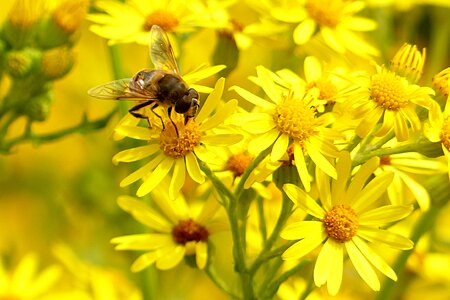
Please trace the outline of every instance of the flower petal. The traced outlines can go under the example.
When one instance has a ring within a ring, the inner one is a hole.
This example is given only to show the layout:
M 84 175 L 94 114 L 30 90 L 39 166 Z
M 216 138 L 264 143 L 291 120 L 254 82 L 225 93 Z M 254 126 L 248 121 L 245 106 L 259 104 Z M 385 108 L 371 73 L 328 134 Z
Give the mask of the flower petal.
M 220 124 L 224 122 L 236 109 L 238 105 L 238 101 L 236 99 L 232 99 L 224 104 L 212 117 L 208 119 L 204 122 L 200 124 L 199 129 L 202 132 L 215 127 Z
M 202 184 L 203 183 L 205 179 L 204 175 L 200 169 L 197 159 L 194 154 L 190 152 L 185 156 L 186 168 L 190 177 L 195 181 L 200 184 Z
M 388 277 L 395 281 L 397 280 L 397 276 L 394 270 L 376 253 L 368 246 L 366 242 L 357 236 L 355 236 L 352 240 L 361 252 L 370 262 L 373 265 L 380 271 Z
M 320 205 L 304 191 L 295 185 L 291 184 L 283 184 L 283 190 L 289 198 L 303 210 L 309 214 L 319 219 L 323 219 L 325 217 L 326 213 Z
M 358 273 L 367 284 L 375 291 L 380 291 L 380 283 L 378 278 L 375 272 L 372 267 L 367 260 L 362 254 L 360 250 L 356 246 L 353 241 L 345 242 L 346 249 L 348 254 L 351 261 Z
M 253 139 L 249 142 L 248 149 L 249 153 L 253 155 L 257 155 L 258 154 L 262 151 L 266 149 L 274 143 L 280 133 L 277 129 L 273 129 Z
M 200 111 L 195 118 L 195 121 L 199 124 L 201 124 L 217 107 L 221 99 L 225 83 L 225 79 L 222 76 L 216 83 L 214 89 L 211 93 L 207 98 L 203 106 Z
M 303 45 L 307 43 L 310 40 L 314 33 L 317 27 L 317 25 L 313 19 L 309 18 L 307 18 L 298 25 L 294 30 L 293 34 L 294 42 L 298 45 Z
M 126 177 L 120 182 L 120 187 L 124 187 L 129 185 L 146 176 L 152 172 L 155 168 L 165 157 L 165 155 L 161 153 L 161 154 L 152 159 L 152 160 L 132 173 L 130 174 Z
M 301 181 L 306 191 L 309 192 L 311 188 L 310 180 L 310 176 L 305 160 L 303 152 L 302 147 L 296 143 L 294 145 L 294 157 L 295 165 L 299 175 Z
M 129 149 L 120 152 L 113 156 L 112 160 L 114 164 L 118 164 L 118 162 L 131 162 L 139 160 L 149 156 L 157 152 L 160 148 L 161 147 L 157 144 L 149 144 L 151 145 L 147 145 Z
M 276 105 L 262 98 L 257 96 L 250 92 L 240 87 L 236 86 L 232 86 L 229 90 L 233 90 L 246 100 L 255 105 L 266 109 L 274 109 Z
M 174 159 L 170 157 L 165 157 L 157 167 L 153 171 L 148 177 L 144 179 L 144 181 L 139 188 L 136 193 L 137 196 L 140 197 L 144 196 L 153 190 L 166 176 L 175 163 Z
M 176 246 L 168 248 L 163 251 L 161 251 L 160 256 L 156 261 L 156 267 L 161 270 L 167 270 L 172 268 L 179 264 L 183 258 L 185 254 L 185 247 L 182 245 L 176 245 Z
M 133 263 L 131 267 L 131 271 L 134 272 L 139 272 L 151 265 L 155 262 L 158 256 L 156 251 L 152 251 L 144 254 L 138 257 Z
M 307 238 L 301 240 L 290 247 L 281 255 L 282 259 L 285 260 L 299 259 L 315 249 L 327 238 L 327 236 L 324 231 L 321 235 L 312 235 Z
M 205 242 L 199 241 L 201 242 L 196 243 L 195 247 L 196 257 L 196 263 L 197 267 L 201 270 L 204 269 L 207 263 L 208 257 L 208 244 Z
M 407 250 L 412 249 L 414 245 L 412 241 L 407 238 L 402 236 L 395 233 L 390 232 L 386 230 L 376 228 L 364 227 L 360 227 L 358 230 L 358 236 L 359 236 L 371 242 L 381 243 L 382 244 L 386 244 L 393 248 L 403 250 Z
M 178 158 L 180 159 L 175 160 L 173 173 L 169 188 L 169 195 L 170 199 L 174 199 L 178 197 L 181 189 L 183 186 L 185 182 L 185 177 L 186 173 L 185 166 L 185 162 L 183 158 Z
M 163 232 L 170 233 L 172 228 L 172 224 L 159 213 L 157 212 L 142 201 L 137 201 L 134 197 L 128 196 L 120 196 L 117 201 L 118 205 L 125 211 L 129 213 L 139 222 L 158 232 Z
M 292 223 L 286 226 L 280 234 L 283 239 L 290 240 L 298 240 L 303 239 L 311 235 L 315 235 L 319 234 L 324 231 L 324 227 L 322 221 L 302 221 L 298 222 Z
M 271 161 L 274 162 L 279 160 L 286 154 L 289 144 L 289 136 L 285 134 L 281 134 L 275 142 L 272 149 L 271 156 Z
M 413 205 L 406 205 L 402 206 L 398 205 L 388 205 L 380 207 L 364 212 L 358 216 L 359 224 L 367 226 L 379 226 L 388 223 L 403 219 L 410 214 L 413 210 Z
M 380 175 L 376 177 L 367 184 L 365 188 L 358 194 L 354 196 L 355 198 L 352 208 L 358 213 L 362 212 L 373 203 L 378 200 L 381 195 L 386 192 L 387 188 L 391 183 L 393 179 L 394 175 L 392 172 L 385 172 Z

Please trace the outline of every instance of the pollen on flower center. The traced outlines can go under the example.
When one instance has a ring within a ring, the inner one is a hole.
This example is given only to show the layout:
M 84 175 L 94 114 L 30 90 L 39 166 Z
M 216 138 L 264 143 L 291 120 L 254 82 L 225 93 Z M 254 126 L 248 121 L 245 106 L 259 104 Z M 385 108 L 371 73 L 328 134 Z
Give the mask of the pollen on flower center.
M 194 150 L 194 148 L 200 144 L 201 135 L 198 129 L 198 126 L 193 119 L 190 119 L 186 125 L 182 123 L 177 123 L 177 127 L 176 130 L 173 123 L 168 121 L 165 125 L 165 129 L 161 131 L 160 138 L 160 149 L 168 156 L 177 159 L 186 155 Z
M 389 110 L 396 111 L 400 109 L 405 107 L 408 103 L 408 101 L 404 85 L 400 77 L 390 72 L 380 73 L 372 76 L 371 81 L 371 85 L 370 90 L 371 94 L 371 98 L 377 105 Z
M 381 157 L 380 158 L 380 166 L 387 165 L 391 165 L 391 160 L 390 156 L 383 156 Z
M 153 25 L 157 25 L 161 27 L 164 31 L 168 32 L 172 32 L 177 25 L 178 27 L 179 21 L 175 16 L 174 16 L 166 11 L 162 10 L 156 10 L 147 16 L 145 23 L 142 28 L 146 31 L 150 31 Z
M 321 0 L 317 1 L 306 1 L 306 9 L 311 18 L 313 18 L 319 25 L 329 27 L 334 27 L 340 23 L 342 12 L 344 6 L 343 2 L 338 0 L 336 1 L 326 1 Z
M 328 236 L 338 242 L 342 243 L 346 242 L 350 240 L 356 235 L 357 231 L 359 225 L 357 216 L 354 210 L 350 207 L 346 205 L 338 205 L 333 207 L 326 215 L 322 222 L 323 222 Z
M 443 125 L 440 134 L 440 139 L 445 148 L 450 151 L 450 117 L 448 117 L 444 120 Z
M 314 110 L 309 107 L 306 107 L 304 101 L 292 99 L 288 99 L 276 107 L 273 118 L 276 125 L 281 132 L 288 135 L 294 139 L 301 142 L 307 139 L 311 136 L 315 134 L 315 130 L 316 122 Z
M 226 163 L 226 169 L 232 171 L 235 177 L 241 176 L 244 172 L 253 159 L 253 156 L 250 155 L 245 153 L 242 153 L 231 156 Z
M 172 230 L 172 237 L 176 243 L 184 245 L 189 242 L 193 241 L 198 242 L 203 241 L 207 241 L 209 233 L 207 229 L 201 225 L 196 223 L 191 219 L 183 220 L 178 223 Z

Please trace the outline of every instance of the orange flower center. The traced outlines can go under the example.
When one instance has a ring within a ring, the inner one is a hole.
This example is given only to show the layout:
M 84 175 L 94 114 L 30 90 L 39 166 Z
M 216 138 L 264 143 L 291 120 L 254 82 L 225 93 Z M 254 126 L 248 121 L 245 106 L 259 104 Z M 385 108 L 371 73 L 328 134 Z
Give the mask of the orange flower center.
M 340 23 L 343 12 L 344 5 L 343 1 L 337 0 L 333 1 L 321 0 L 306 1 L 306 9 L 310 17 L 314 19 L 320 26 L 330 27 L 334 27 Z
M 142 28 L 146 31 L 150 31 L 153 25 L 157 25 L 167 32 L 172 32 L 179 24 L 179 19 L 174 16 L 168 12 L 163 10 L 156 10 L 147 16 L 146 20 Z
M 315 111 L 314 107 L 307 107 L 303 100 L 288 98 L 276 107 L 273 117 L 274 121 L 280 132 L 288 135 L 298 142 L 302 143 L 310 137 L 316 134 L 315 128 L 317 125 L 317 121 L 315 118 Z
M 322 221 L 323 222 L 328 236 L 341 244 L 350 240 L 356 235 L 357 231 L 359 225 L 357 216 L 354 210 L 350 206 L 344 205 L 338 205 L 333 207 L 333 209 L 328 212 L 325 217 Z
M 405 107 L 408 103 L 408 101 L 404 85 L 402 78 L 390 72 L 384 72 L 372 76 L 371 81 L 371 85 L 370 90 L 371 94 L 371 98 L 376 104 L 384 109 L 395 111 Z
M 184 245 L 192 241 L 198 242 L 203 241 L 207 241 L 209 233 L 207 229 L 201 225 L 196 223 L 191 219 L 183 220 L 178 223 L 172 230 L 172 234 L 173 238 L 176 243 Z
M 232 155 L 228 160 L 226 164 L 226 169 L 232 171 L 235 177 L 241 176 L 244 172 L 253 159 L 253 156 L 250 155 L 245 153 L 239 153 L 241 154 Z
M 165 128 L 161 131 L 160 136 L 160 148 L 166 155 L 175 159 L 186 156 L 189 153 L 193 151 L 195 147 L 199 145 L 201 136 L 197 123 L 191 118 L 185 126 L 184 124 L 184 120 L 176 123 L 176 129 L 174 124 L 170 121 L 165 123 Z

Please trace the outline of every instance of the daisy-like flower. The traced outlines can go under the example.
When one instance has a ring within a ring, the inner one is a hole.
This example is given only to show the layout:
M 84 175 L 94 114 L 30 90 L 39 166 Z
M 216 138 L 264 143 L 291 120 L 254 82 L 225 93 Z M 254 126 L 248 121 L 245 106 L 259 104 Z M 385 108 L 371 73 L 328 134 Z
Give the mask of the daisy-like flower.
M 165 114 L 159 113 L 164 123 L 164 128 L 157 128 L 162 125 L 159 117 L 152 125 L 152 129 L 136 126 L 123 125 L 115 128 L 117 134 L 135 139 L 148 141 L 147 145 L 125 150 L 113 156 L 113 163 L 137 161 L 149 157 L 150 161 L 124 179 L 120 184 L 122 188 L 143 178 L 143 182 L 137 191 L 137 196 L 141 197 L 149 193 L 173 170 L 169 190 L 170 199 L 176 198 L 185 181 L 186 173 L 196 182 L 202 184 L 206 177 L 200 169 L 198 161 L 210 162 L 215 160 L 214 148 L 233 144 L 239 141 L 243 136 L 233 133 L 216 133 L 212 131 L 233 113 L 237 106 L 237 100 L 230 100 L 224 104 L 220 102 L 226 79 L 222 78 L 217 81 L 215 87 L 196 116 L 185 121 L 185 115 L 172 112 L 170 118 Z M 153 113 L 149 112 L 148 116 L 156 119 Z
M 138 272 L 153 264 L 160 270 L 165 270 L 173 268 L 178 265 L 185 256 L 195 255 L 196 264 L 199 269 L 205 268 L 208 260 L 208 241 L 211 235 L 226 229 L 225 223 L 213 218 L 221 207 L 216 199 L 210 198 L 196 215 L 193 207 L 188 207 L 183 197 L 179 197 L 174 200 L 170 199 L 166 190 L 167 186 L 164 184 L 152 192 L 152 199 L 158 208 L 151 208 L 141 201 L 129 196 L 123 196 L 118 199 L 118 203 L 121 208 L 128 212 L 138 221 L 151 229 L 152 233 L 130 235 L 113 238 L 112 243 L 117 244 L 116 250 L 130 250 L 145 251 L 145 253 L 139 256 L 131 266 L 132 272 Z
M 338 74 L 342 74 L 343 70 L 337 68 L 327 71 L 324 65 L 319 60 L 319 59 L 313 56 L 307 56 L 304 61 L 304 69 L 305 81 L 295 73 L 288 69 L 285 69 L 275 72 L 282 80 L 281 82 L 276 82 L 290 89 L 300 88 L 302 85 L 308 90 L 316 87 L 319 91 L 318 99 L 323 101 L 324 105 L 317 107 L 320 112 L 324 112 L 324 106 L 330 106 L 336 103 L 340 103 L 344 102 L 345 98 L 351 87 L 347 81 L 341 78 L 341 75 L 335 75 Z
M 129 0 L 124 3 L 117 1 L 95 1 L 95 6 L 106 13 L 96 13 L 88 15 L 87 19 L 95 23 L 89 28 L 96 34 L 109 40 L 109 44 L 137 42 L 144 45 L 148 45 L 150 38 L 150 30 L 153 25 L 158 25 L 171 36 L 174 32 L 181 33 L 191 31 L 193 27 L 195 19 L 195 13 L 190 8 L 192 1 L 188 2 L 181 0 Z
M 285 22 L 298 24 L 294 30 L 293 37 L 296 44 L 301 45 L 306 44 L 319 30 L 321 36 L 327 45 L 334 50 L 340 53 L 345 53 L 347 50 L 359 56 L 378 55 L 378 50 L 363 40 L 356 32 L 373 31 L 377 25 L 373 20 L 354 15 L 364 9 L 365 5 L 364 1 L 326 0 L 298 0 L 285 2 L 281 5 L 273 3 L 272 16 L 276 19 Z
M 441 111 L 440 106 L 434 101 L 432 107 L 429 112 L 429 120 L 425 123 L 424 128 L 424 135 L 432 142 L 436 142 L 441 143 L 442 149 L 448 163 L 448 167 L 449 179 L 450 181 L 450 96 L 447 97 L 447 103 L 443 111 Z
M 360 89 L 353 94 L 353 114 L 359 118 L 363 117 L 356 128 L 356 133 L 361 137 L 365 137 L 374 130 L 377 123 L 381 121 L 381 127 L 372 134 L 378 137 L 384 136 L 393 130 L 398 141 L 406 141 L 409 137 L 408 123 L 412 131 L 418 131 L 421 127 L 421 123 L 416 111 L 416 105 L 429 109 L 431 101 L 430 95 L 434 95 L 434 91 L 430 88 L 426 87 L 422 87 L 414 84 L 419 78 L 423 68 L 425 56 L 419 53 L 416 47 L 402 47 L 396 55 L 389 70 L 384 65 L 380 66 L 375 64 L 376 70 L 375 74 L 368 76 L 362 76 L 356 80 Z M 406 77 L 398 74 L 405 74 Z
M 367 182 L 378 165 L 378 158 L 374 157 L 364 164 L 358 171 L 347 186 L 351 171 L 351 160 L 348 152 L 342 151 L 337 161 L 338 179 L 333 180 L 317 168 L 316 173 L 320 204 L 303 190 L 292 184 L 285 184 L 283 189 L 289 198 L 301 209 L 316 218 L 316 220 L 296 222 L 288 225 L 281 233 L 281 237 L 288 240 L 299 240 L 282 254 L 282 258 L 286 260 L 299 259 L 318 247 L 322 245 L 315 264 L 314 273 L 314 281 L 317 287 L 327 284 L 328 292 L 332 295 L 337 294 L 340 288 L 343 272 L 344 249 L 346 251 L 357 272 L 368 285 L 375 291 L 380 290 L 380 282 L 375 272 L 374 267 L 393 280 L 397 279 L 395 272 L 369 245 L 366 241 L 376 244 L 383 244 L 398 249 L 406 250 L 413 248 L 413 243 L 408 239 L 380 227 L 389 223 L 402 219 L 411 213 L 413 206 L 388 205 L 379 207 L 375 205 L 379 198 L 386 190 L 393 178 L 393 174 L 387 172 Z
M 31 299 L 29 300 L 45 299 L 53 293 L 54 288 L 61 276 L 61 269 L 56 265 L 48 267 L 38 274 L 36 274 L 38 267 L 38 260 L 35 254 L 29 254 L 23 257 L 12 273 L 9 273 L 4 267 L 0 259 L 0 299 Z
M 402 153 L 381 157 L 379 168 L 374 172 L 377 176 L 387 171 L 395 174 L 392 184 L 387 189 L 389 199 L 392 204 L 397 205 L 407 204 L 408 200 L 408 193 L 411 193 L 421 209 L 426 211 L 430 205 L 430 198 L 427 191 L 415 177 L 418 175 L 430 175 L 447 172 L 447 166 L 438 160 L 429 159 L 418 153 L 412 152 L 408 153 Z
M 276 85 L 272 78 L 276 75 L 260 65 L 257 69 L 258 81 L 270 101 L 257 96 L 242 88 L 236 86 L 232 87 L 238 94 L 261 109 L 259 112 L 253 112 L 249 114 L 236 114 L 233 120 L 249 133 L 257 135 L 249 143 L 249 153 L 257 154 L 273 145 L 271 153 L 271 162 L 277 162 L 288 152 L 298 171 L 301 180 L 306 190 L 310 189 L 311 178 L 307 165 L 307 156 L 320 168 L 332 177 L 336 179 L 336 171 L 329 161 L 327 157 L 337 157 L 338 153 L 332 141 L 339 135 L 327 127 L 333 121 L 329 114 L 323 114 L 317 117 L 315 108 L 322 102 L 317 99 L 318 89 L 310 89 L 307 94 L 303 89 L 291 90 L 287 91 Z

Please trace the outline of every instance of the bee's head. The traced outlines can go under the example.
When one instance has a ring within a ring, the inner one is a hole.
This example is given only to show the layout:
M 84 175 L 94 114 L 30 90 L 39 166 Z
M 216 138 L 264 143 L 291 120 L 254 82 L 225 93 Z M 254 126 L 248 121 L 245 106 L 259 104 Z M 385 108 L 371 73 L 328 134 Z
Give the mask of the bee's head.
M 199 95 L 198 93 L 195 89 L 191 88 L 186 91 L 186 92 L 184 96 L 180 100 L 175 103 L 175 110 L 177 113 L 184 114 L 187 116 L 191 117 L 195 116 L 195 115 L 200 104 L 199 99 Z

